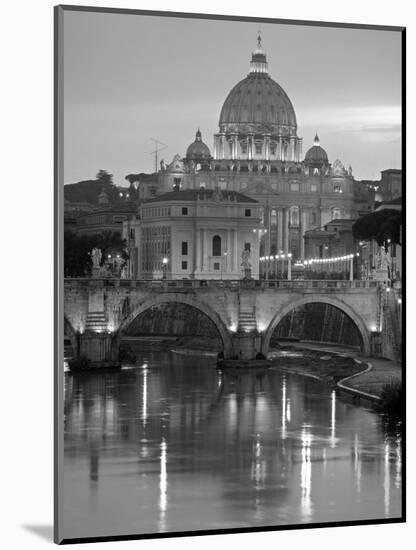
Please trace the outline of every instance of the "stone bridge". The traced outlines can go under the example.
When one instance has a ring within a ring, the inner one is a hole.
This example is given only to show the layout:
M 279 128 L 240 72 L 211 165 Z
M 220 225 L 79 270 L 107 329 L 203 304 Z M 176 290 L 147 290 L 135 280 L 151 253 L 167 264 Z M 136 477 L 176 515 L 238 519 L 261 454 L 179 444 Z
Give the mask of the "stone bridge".
M 375 281 L 307 280 L 293 281 L 271 280 L 267 281 L 171 280 L 145 281 L 141 280 L 93 279 L 66 279 L 64 297 L 65 323 L 65 335 L 71 339 L 73 348 L 95 360 L 117 356 L 121 338 L 132 321 L 139 315 L 153 306 L 164 303 L 181 303 L 197 308 L 214 323 L 222 339 L 225 358 L 237 355 L 248 358 L 260 351 L 266 355 L 273 332 L 284 316 L 297 307 L 310 303 L 330 304 L 343 312 L 353 321 L 361 336 L 363 354 L 373 354 L 375 343 L 380 335 L 382 319 L 382 299 L 384 285 Z

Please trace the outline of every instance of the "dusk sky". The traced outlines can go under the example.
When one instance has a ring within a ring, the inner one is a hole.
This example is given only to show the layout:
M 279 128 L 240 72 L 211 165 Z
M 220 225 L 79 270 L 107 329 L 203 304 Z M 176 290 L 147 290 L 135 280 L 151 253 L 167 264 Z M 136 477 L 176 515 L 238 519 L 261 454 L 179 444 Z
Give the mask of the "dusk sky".
M 66 11 L 64 33 L 64 182 L 69 183 L 94 178 L 100 168 L 114 174 L 114 184 L 126 185 L 125 174 L 154 171 L 153 144 L 150 138 L 158 139 L 169 146 L 160 156 L 168 164 L 177 152 L 183 157 L 199 126 L 204 141 L 213 153 L 213 134 L 217 132 L 220 110 L 230 89 L 248 74 L 251 52 L 256 46 L 257 31 L 261 29 L 263 47 L 267 53 L 270 76 L 281 85 L 291 99 L 297 118 L 299 137 L 303 137 L 303 154 L 311 146 L 316 130 L 332 164 L 337 157 L 347 166 L 351 165 L 356 179 L 379 179 L 380 170 L 401 167 L 401 34 L 393 31 L 357 30 L 229 21 L 198 20 L 148 16 L 75 12 Z

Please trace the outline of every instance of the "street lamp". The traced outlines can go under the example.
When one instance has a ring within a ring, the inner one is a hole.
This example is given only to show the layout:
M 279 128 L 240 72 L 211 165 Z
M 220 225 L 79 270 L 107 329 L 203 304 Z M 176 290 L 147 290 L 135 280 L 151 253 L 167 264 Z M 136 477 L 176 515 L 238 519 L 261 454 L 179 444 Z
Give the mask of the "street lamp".
M 167 257 L 165 257 L 162 259 L 163 273 L 163 279 L 166 279 L 166 275 L 167 267 L 169 261 Z

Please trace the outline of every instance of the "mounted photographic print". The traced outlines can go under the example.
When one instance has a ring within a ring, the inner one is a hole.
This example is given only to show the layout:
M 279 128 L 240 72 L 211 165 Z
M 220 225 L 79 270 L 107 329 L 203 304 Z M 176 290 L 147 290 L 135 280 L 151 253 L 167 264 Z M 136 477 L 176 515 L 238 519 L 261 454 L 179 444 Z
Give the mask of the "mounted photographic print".
M 404 28 L 266 19 L 251 18 L 69 6 L 55 7 L 56 329 L 55 404 L 55 542 L 62 543 L 404 521 L 404 391 L 402 322 L 404 308 L 403 127 L 405 32 Z

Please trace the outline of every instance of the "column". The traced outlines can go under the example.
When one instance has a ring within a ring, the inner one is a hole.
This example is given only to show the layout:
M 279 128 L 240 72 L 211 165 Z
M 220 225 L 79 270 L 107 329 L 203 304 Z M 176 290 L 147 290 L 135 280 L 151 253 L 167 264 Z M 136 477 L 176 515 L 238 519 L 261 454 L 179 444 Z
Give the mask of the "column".
M 292 265 L 291 267 L 292 258 L 290 256 L 288 259 L 288 280 L 291 280 L 291 269 Z
M 278 145 L 278 156 L 279 160 L 283 160 L 283 155 L 282 142 L 282 138 L 283 137 L 279 136 Z
M 280 208 L 278 209 L 277 210 L 277 243 L 276 241 L 277 249 L 277 253 L 280 254 L 280 251 L 283 250 L 283 212 L 281 208 Z
M 306 227 L 306 220 L 307 210 L 304 208 L 300 208 L 299 215 L 299 240 L 300 248 L 299 246 L 300 254 L 300 258 L 304 260 L 305 254 L 305 249 L 304 234 Z
M 291 149 L 290 154 L 291 155 L 290 157 L 293 162 L 295 159 L 295 138 L 293 137 L 291 138 L 290 139 L 290 145 Z
M 252 150 L 252 139 L 253 139 L 251 135 L 250 134 L 247 138 L 247 148 L 248 160 L 252 160 L 253 153 Z
M 193 237 L 194 242 L 193 253 L 193 275 L 195 278 L 195 274 L 199 271 L 200 263 L 200 230 L 197 228 Z
M 267 231 L 266 235 L 265 244 L 266 246 L 265 255 L 270 255 L 271 241 L 271 211 L 269 206 L 267 205 L 265 209 L 265 223 Z
M 204 252 L 203 247 L 203 230 L 199 228 L 197 238 L 198 236 L 198 271 L 202 273 L 203 267 L 203 256 Z
M 270 160 L 270 136 L 265 135 L 264 138 L 264 148 L 266 162 Z
M 202 267 L 202 271 L 206 272 L 207 271 L 208 271 L 209 266 L 209 262 L 208 255 L 209 257 L 208 239 L 207 231 L 206 229 L 202 229 L 203 246 Z
M 289 251 L 289 210 L 287 207 L 283 209 L 283 250 L 286 255 Z
M 231 233 L 231 229 L 227 229 L 227 239 L 226 250 L 227 254 L 225 258 L 225 262 L 226 270 L 227 273 L 231 273 L 233 270 L 233 263 L 232 248 Z
M 239 278 L 240 270 L 239 271 L 238 251 L 238 237 L 237 230 L 235 229 L 233 230 L 234 236 L 233 243 L 233 251 L 232 249 L 233 255 L 233 262 L 234 268 L 233 268 L 237 275 L 237 278 Z

